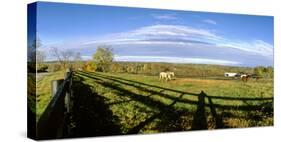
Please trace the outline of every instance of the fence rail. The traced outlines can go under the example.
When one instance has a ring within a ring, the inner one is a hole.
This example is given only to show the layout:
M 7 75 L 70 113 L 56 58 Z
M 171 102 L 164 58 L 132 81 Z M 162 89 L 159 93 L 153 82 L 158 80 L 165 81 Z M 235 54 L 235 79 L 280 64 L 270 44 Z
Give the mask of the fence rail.
M 52 99 L 43 113 L 40 118 L 37 124 L 37 132 L 36 134 L 38 139 L 47 139 L 60 138 L 67 137 L 69 134 L 69 126 L 67 121 L 71 109 L 71 105 L 72 103 L 70 98 L 71 98 L 72 75 L 73 73 L 71 69 L 68 69 L 68 70 L 65 75 L 65 77 L 62 83 L 58 84 L 56 89 L 53 88 L 53 83 L 52 86 L 52 90 L 56 90 L 53 95 Z

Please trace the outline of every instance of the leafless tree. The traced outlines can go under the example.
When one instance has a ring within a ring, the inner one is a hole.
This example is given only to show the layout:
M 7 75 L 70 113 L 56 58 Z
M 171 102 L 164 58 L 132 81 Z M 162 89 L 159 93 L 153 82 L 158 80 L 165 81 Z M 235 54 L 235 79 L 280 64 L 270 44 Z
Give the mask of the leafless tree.
M 77 69 L 82 67 L 82 58 L 80 52 L 76 52 L 74 56 L 75 65 Z
M 70 66 L 71 65 L 71 61 L 74 55 L 74 52 L 70 50 L 67 50 L 61 51 L 57 48 L 56 47 L 52 47 L 51 51 L 53 55 L 56 59 L 61 65 L 64 69 Z
M 36 59 L 37 63 L 43 63 L 45 61 L 46 57 L 46 55 L 44 51 L 39 51 L 39 49 L 36 53 Z
M 74 54 L 74 52 L 70 50 L 64 50 L 66 51 L 61 51 L 61 55 L 63 60 L 65 63 L 65 65 L 71 65 L 71 60 L 73 60 Z
M 74 60 L 78 62 L 82 60 L 81 54 L 82 53 L 79 52 L 75 53 L 75 55 Z
M 36 61 L 37 55 L 38 50 L 42 45 L 41 41 L 37 36 L 36 39 L 33 40 L 32 44 L 28 46 L 28 60 L 31 62 L 36 62 L 37 60 Z

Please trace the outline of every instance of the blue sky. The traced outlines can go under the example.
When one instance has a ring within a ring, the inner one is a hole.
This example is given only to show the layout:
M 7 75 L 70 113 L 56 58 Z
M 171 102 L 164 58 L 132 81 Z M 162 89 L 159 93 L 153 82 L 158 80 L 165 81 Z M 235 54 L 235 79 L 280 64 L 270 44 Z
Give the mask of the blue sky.
M 37 34 L 43 45 L 40 50 L 45 51 L 47 54 L 51 47 L 56 47 L 62 50 L 72 50 L 76 52 L 80 52 L 85 60 L 89 59 L 99 45 L 110 45 L 113 49 L 116 61 L 164 62 L 181 63 L 194 63 L 213 64 L 242 66 L 273 65 L 273 17 L 267 16 L 261 16 L 228 14 L 199 12 L 151 9 L 101 6 L 89 5 L 66 4 L 39 2 L 37 12 Z M 48 54 L 48 60 L 53 60 L 52 54 Z

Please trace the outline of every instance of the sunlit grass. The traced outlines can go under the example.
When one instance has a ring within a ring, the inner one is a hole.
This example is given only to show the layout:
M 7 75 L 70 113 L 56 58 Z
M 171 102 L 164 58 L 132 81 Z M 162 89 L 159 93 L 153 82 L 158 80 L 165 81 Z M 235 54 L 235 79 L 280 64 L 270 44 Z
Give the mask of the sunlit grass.
M 200 94 L 201 90 L 205 92 L 207 96 L 220 97 L 226 97 L 239 98 L 238 100 L 220 99 L 211 99 L 213 104 L 225 107 L 234 107 L 231 109 L 223 110 L 225 109 L 215 108 L 216 113 L 223 119 L 222 121 L 226 127 L 243 127 L 264 126 L 273 125 L 273 115 L 266 115 L 262 112 L 250 111 L 243 111 L 237 110 L 239 106 L 257 106 L 269 101 L 244 101 L 243 98 L 273 98 L 273 83 L 272 79 L 263 79 L 258 81 L 252 80 L 243 83 L 241 80 L 209 79 L 205 78 L 175 78 L 174 80 L 166 82 L 164 81 L 159 81 L 158 76 L 150 76 L 134 74 L 114 73 L 87 73 L 79 72 L 75 74 L 75 76 L 83 79 L 82 83 L 89 85 L 93 92 L 97 92 L 100 96 L 105 97 L 105 102 L 109 107 L 113 114 L 118 117 L 121 128 L 124 134 L 139 124 L 160 113 L 160 115 L 146 124 L 138 133 L 152 133 L 164 131 L 185 130 L 190 130 L 191 128 L 194 117 L 194 113 L 198 108 L 197 104 L 198 100 L 198 96 L 191 94 Z M 214 117 L 210 108 L 205 106 L 206 120 L 208 124 L 208 129 L 214 129 L 215 127 Z M 173 109 L 173 111 L 180 114 L 178 117 L 171 120 L 172 115 L 169 109 Z M 209 99 L 205 98 L 204 102 L 206 105 L 210 105 Z M 183 95 L 172 90 L 174 90 L 185 92 Z M 166 89 L 157 88 L 158 86 Z M 148 85 L 154 85 L 155 87 Z
M 51 95 L 51 83 L 53 80 L 57 80 L 65 78 L 64 77 L 64 71 L 57 71 L 59 72 L 54 72 L 42 77 L 40 80 L 37 80 L 36 85 L 36 117 L 37 115 L 36 119 L 38 120 L 51 100 L 52 96 Z

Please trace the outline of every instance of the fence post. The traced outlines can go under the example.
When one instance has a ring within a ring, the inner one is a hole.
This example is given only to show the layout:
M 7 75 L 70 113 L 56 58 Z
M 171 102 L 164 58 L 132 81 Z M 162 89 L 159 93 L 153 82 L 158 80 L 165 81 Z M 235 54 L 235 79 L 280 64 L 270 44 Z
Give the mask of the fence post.
M 72 72 L 71 68 L 68 68 L 66 71 L 65 76 L 65 80 L 67 83 L 66 87 L 65 102 L 65 106 L 66 110 L 65 115 L 65 129 L 66 129 L 65 133 L 67 133 L 64 135 L 69 135 L 70 133 L 70 124 L 69 126 L 70 121 L 70 117 L 72 104 L 71 97 L 71 93 L 72 77 Z
M 60 85 L 63 83 L 64 79 L 59 79 L 61 80 L 55 80 L 51 81 L 51 90 L 52 88 L 51 93 L 52 97 L 54 97 L 54 96 L 57 92 Z
M 65 74 L 65 79 L 67 83 L 66 87 L 65 106 L 68 114 L 70 112 L 71 104 L 71 94 L 69 93 L 71 93 L 70 89 L 71 91 L 72 80 L 72 76 L 68 76 L 72 73 L 70 68 L 68 68 Z M 70 78 L 67 78 L 68 77 Z

